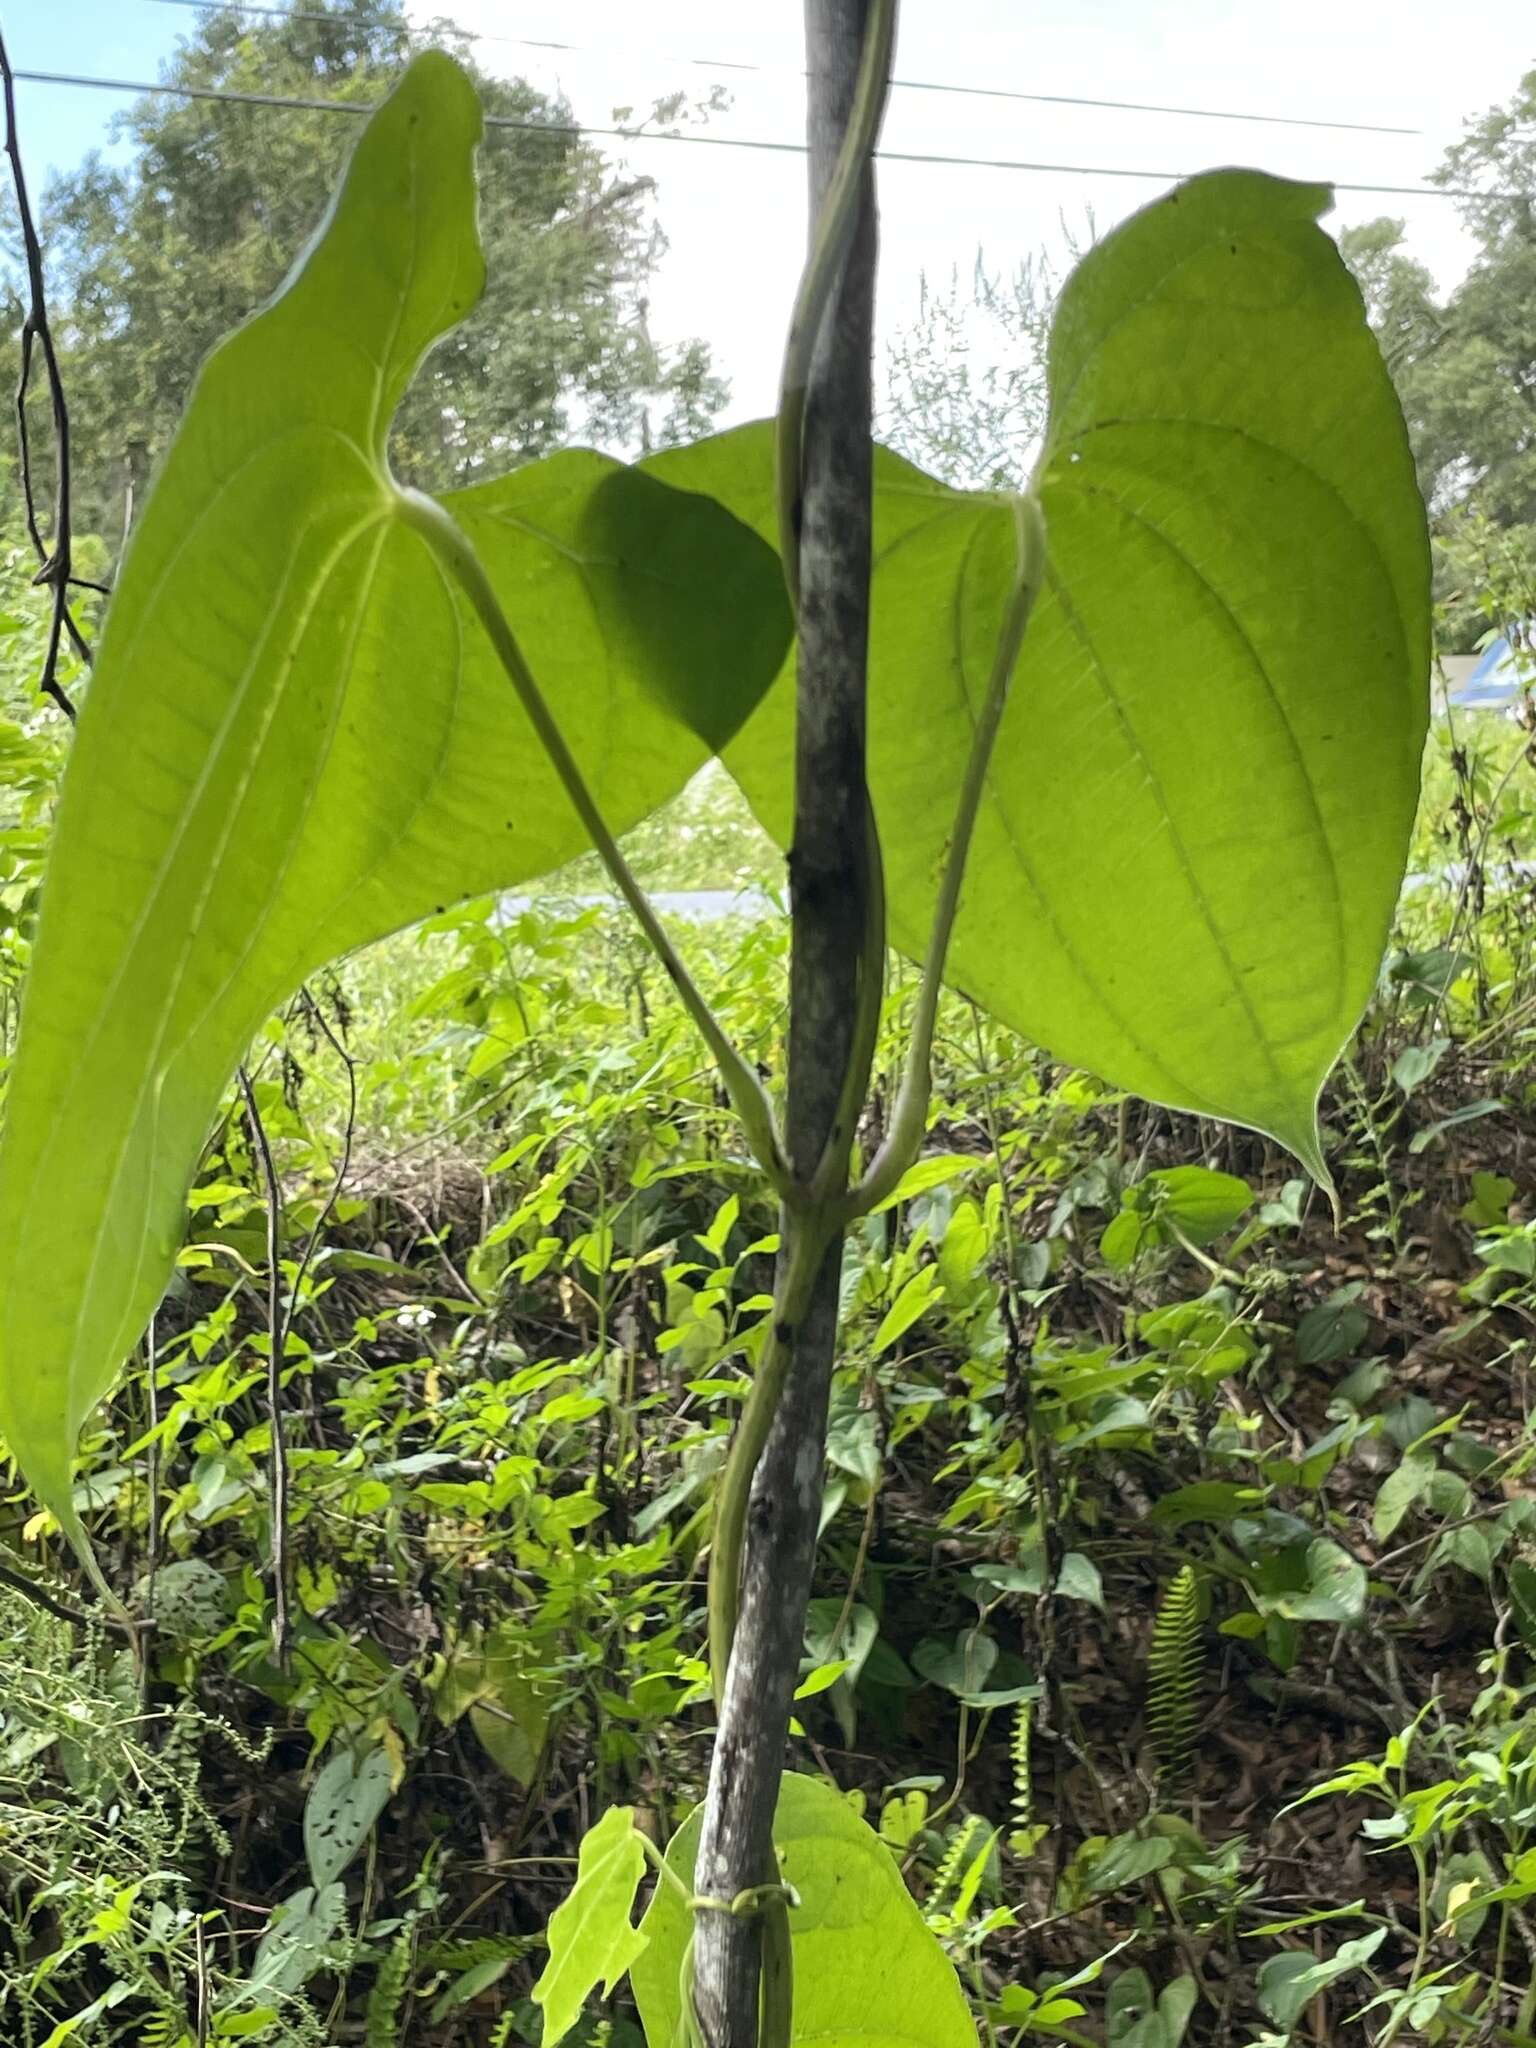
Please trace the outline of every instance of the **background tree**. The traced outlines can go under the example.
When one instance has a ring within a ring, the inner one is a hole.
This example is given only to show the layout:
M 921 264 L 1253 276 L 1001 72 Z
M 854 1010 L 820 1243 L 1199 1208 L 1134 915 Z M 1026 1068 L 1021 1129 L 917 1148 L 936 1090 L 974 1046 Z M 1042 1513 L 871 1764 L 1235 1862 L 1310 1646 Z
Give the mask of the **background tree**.
M 143 98 L 123 119 L 137 153 L 122 169 L 95 155 L 46 193 L 52 283 L 78 433 L 77 492 L 82 525 L 118 525 L 126 477 L 140 485 L 172 432 L 200 361 L 214 342 L 273 292 L 324 206 L 361 123 L 317 103 L 380 101 L 403 69 L 413 44 L 397 0 L 310 0 L 301 13 L 256 19 L 228 9 L 200 19 L 164 72 L 166 83 L 202 91 L 314 101 L 309 109 L 219 99 Z M 489 119 L 528 124 L 490 127 L 481 161 L 482 217 L 490 285 L 472 320 L 434 355 L 395 429 L 395 463 L 418 483 L 435 488 L 539 455 L 577 431 L 600 442 L 648 445 L 696 435 L 726 396 L 700 341 L 662 349 L 647 328 L 646 286 L 665 244 L 654 218 L 652 180 L 623 176 L 576 133 L 564 101 L 479 72 L 466 45 L 455 52 L 471 67 Z
M 945 289 L 935 289 L 923 278 L 917 317 L 894 334 L 886 353 L 886 397 L 878 418 L 883 442 L 958 488 L 1022 488 L 1047 418 L 1046 345 L 1061 272 L 1048 252 L 1024 261 L 1008 272 L 992 271 L 979 247 L 968 285 L 954 271 Z M 1081 246 L 1069 233 L 1064 235 L 1068 269 L 1092 238 L 1091 226 Z
M 1477 579 L 1490 528 L 1529 568 L 1536 564 L 1536 71 L 1531 71 L 1508 103 L 1472 120 L 1431 178 L 1466 195 L 1457 203 L 1478 250 L 1466 277 L 1442 300 L 1427 269 L 1405 251 L 1403 221 L 1383 218 L 1343 232 L 1340 243 L 1364 291 L 1403 403 L 1426 498 L 1437 521 L 1440 594 L 1451 601 L 1451 634 L 1464 640 L 1482 624 L 1481 614 L 1461 598 L 1462 586 Z M 1476 538 L 1476 561 L 1467 551 Z

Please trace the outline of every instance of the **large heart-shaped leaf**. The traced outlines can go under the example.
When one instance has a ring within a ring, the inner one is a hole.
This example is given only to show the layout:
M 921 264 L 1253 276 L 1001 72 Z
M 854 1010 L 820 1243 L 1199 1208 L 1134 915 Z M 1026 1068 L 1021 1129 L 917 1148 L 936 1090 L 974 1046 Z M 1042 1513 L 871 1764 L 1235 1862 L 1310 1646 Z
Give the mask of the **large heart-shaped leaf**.
M 976 2048 L 977 2035 L 954 1970 L 907 1891 L 890 1850 L 830 1784 L 804 1776 L 783 1776 L 773 1829 L 783 1877 L 799 1898 L 790 1915 L 794 1985 L 792 2045 L 798 2048 Z M 679 2021 L 681 1963 L 692 1931 L 689 1907 L 674 1885 L 659 1883 L 639 1929 L 648 1944 L 631 1965 L 631 1982 L 649 2043 L 672 2042 Z M 691 1816 L 668 1846 L 667 1863 L 691 1890 L 702 1810 Z
M 1369 997 L 1402 874 L 1427 716 L 1429 551 L 1401 415 L 1353 282 L 1317 221 L 1327 189 L 1227 171 L 1190 181 L 1128 222 L 1089 253 L 1062 294 L 1051 343 L 1051 420 L 1035 483 L 1046 514 L 1050 560 L 992 762 L 950 956 L 949 979 L 1042 1046 L 1145 1096 L 1270 1131 L 1319 1172 L 1316 1094 Z M 884 843 L 894 943 L 921 957 L 965 759 L 1014 569 L 1011 521 L 995 500 L 949 491 L 889 454 L 877 458 L 869 770 Z M 710 492 L 771 534 L 769 430 L 753 427 L 651 461 L 657 474 Z M 782 680 L 726 757 L 766 826 L 783 841 L 790 816 L 792 693 Z
M 469 309 L 482 283 L 472 164 L 481 118 L 469 81 L 447 58 L 425 54 L 366 127 L 324 231 L 274 303 L 218 349 L 207 364 L 123 567 L 63 791 L 0 1151 L 0 1429 L 32 1485 L 74 1536 L 69 1464 L 77 1430 L 152 1311 L 180 1239 L 186 1182 L 227 1078 L 260 1022 L 319 963 L 466 896 L 546 872 L 582 849 L 585 836 L 479 626 L 415 526 L 384 459 L 390 418 L 423 352 Z M 732 731 L 781 663 L 789 624 L 774 554 L 718 506 L 579 450 L 453 496 L 447 507 L 474 544 L 592 791 L 616 831 L 668 798 Z

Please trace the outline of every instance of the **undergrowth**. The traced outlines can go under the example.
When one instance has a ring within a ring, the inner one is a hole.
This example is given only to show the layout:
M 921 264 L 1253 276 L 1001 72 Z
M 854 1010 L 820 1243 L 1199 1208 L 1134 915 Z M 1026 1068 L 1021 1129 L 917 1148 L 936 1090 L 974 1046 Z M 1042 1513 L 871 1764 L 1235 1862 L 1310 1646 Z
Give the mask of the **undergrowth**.
M 1120 1099 L 949 1002 L 925 1155 L 898 1201 L 851 1238 L 795 1767 L 828 1774 L 866 1809 L 960 1967 L 988 2042 L 1529 2041 L 1536 1942 L 1536 1552 L 1529 1346 L 1536 1319 L 1536 1188 L 1530 1156 L 1532 800 L 1529 725 L 1487 716 L 1436 725 L 1410 882 L 1375 1004 L 1323 1107 L 1343 1223 L 1263 1140 Z M 672 994 L 585 869 L 535 905 L 476 903 L 319 980 L 252 1054 L 253 1097 L 279 1165 L 297 1623 L 286 1669 L 272 1660 L 265 1201 L 248 1122 L 232 1099 L 193 1185 L 177 1278 L 144 1353 L 87 1441 L 80 1494 L 115 1585 L 154 1626 L 136 1644 L 38 1605 L 37 1589 L 83 1604 L 55 1531 L 11 1489 L 0 1605 L 0 2024 L 16 2042 L 494 2044 L 534 2042 L 539 1938 L 589 1819 L 622 1798 L 663 1838 L 700 1792 L 710 1717 L 702 1645 L 710 1492 L 763 1330 L 776 1223 Z M 684 929 L 712 1001 L 771 1082 L 783 1064 L 782 937 L 762 842 L 716 779 L 636 843 L 647 886 L 748 892 Z M 26 694 L 38 608 L 12 560 L 8 640 L 0 980 L 9 1048 L 61 742 Z M 912 981 L 896 972 L 880 1069 L 888 1092 Z M 632 2048 L 639 2036 L 618 2010 L 585 2036 Z

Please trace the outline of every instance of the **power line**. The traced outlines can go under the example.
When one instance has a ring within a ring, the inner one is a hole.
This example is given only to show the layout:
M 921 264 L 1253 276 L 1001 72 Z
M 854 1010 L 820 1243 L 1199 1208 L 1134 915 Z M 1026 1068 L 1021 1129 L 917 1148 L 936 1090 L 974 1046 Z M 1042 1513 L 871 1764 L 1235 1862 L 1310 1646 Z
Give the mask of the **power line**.
M 892 89 L 1027 103 L 1395 136 L 1422 136 L 1423 130 L 1412 127 L 1055 94 L 895 77 Z M 173 5 L 205 12 L 228 11 L 244 15 L 345 25 L 392 26 L 388 21 L 356 13 L 328 12 L 255 4 L 255 0 L 148 0 L 148 4 Z M 571 54 L 605 54 L 591 45 L 467 30 L 451 20 L 440 24 L 470 42 Z M 702 69 L 747 74 L 804 78 L 807 74 L 791 67 L 702 57 L 668 57 L 665 61 Z M 431 34 L 401 19 L 400 33 L 423 39 Z M 615 54 L 655 58 L 656 52 L 610 46 Z
M 376 103 L 243 92 L 17 68 L 13 76 L 27 83 L 174 97 L 192 100 L 364 116 L 376 111 Z M 488 128 L 532 133 L 616 139 L 628 144 L 671 143 L 803 156 L 806 146 L 799 142 L 688 132 L 653 132 L 575 123 L 543 122 L 490 113 L 483 117 Z M 1130 179 L 1170 184 L 1195 175 L 1186 171 L 1117 166 L 1102 166 L 883 149 L 876 151 L 878 161 L 1037 174 Z M 1463 188 L 1327 180 L 1335 191 L 1372 195 L 1483 201 L 1517 195 Z

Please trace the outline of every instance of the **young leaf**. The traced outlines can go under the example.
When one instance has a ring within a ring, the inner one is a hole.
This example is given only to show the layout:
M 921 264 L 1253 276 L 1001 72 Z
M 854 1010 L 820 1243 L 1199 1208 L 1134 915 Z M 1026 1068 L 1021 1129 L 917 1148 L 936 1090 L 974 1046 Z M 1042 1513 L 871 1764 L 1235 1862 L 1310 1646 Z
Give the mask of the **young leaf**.
M 1257 1992 L 1260 2005 L 1268 2017 L 1287 2030 L 1294 2026 L 1311 2000 L 1338 1979 L 1364 1967 L 1386 1938 L 1387 1928 L 1381 1928 L 1342 1945 L 1334 1955 L 1319 1961 L 1306 1949 L 1284 1951 L 1265 1960 L 1257 1973 Z
M 1269 1130 L 1321 1176 L 1314 1100 L 1372 989 L 1405 862 L 1428 710 L 1428 548 L 1402 417 L 1352 279 L 1317 223 L 1328 189 L 1230 170 L 1188 181 L 1091 249 L 1062 294 L 1051 341 L 1049 430 L 1036 481 L 1048 529 L 1049 563 L 994 754 L 949 960 L 949 980 L 1051 1052 L 1150 1098 Z M 893 943 L 921 958 L 963 767 L 1015 567 L 1007 506 L 944 489 L 893 456 L 877 455 L 869 771 L 884 844 Z M 726 756 L 765 826 L 787 841 L 793 704 L 781 681 Z M 748 429 L 650 462 L 659 475 L 714 492 L 754 524 L 768 502 L 766 430 Z
M 1133 1969 L 1121 1973 L 1111 1989 L 1105 2012 L 1108 2048 L 1179 2048 L 1199 1993 L 1193 1979 L 1182 1975 L 1156 1996 L 1145 1970 Z
M 920 1916 L 889 1849 L 832 1785 L 789 1773 L 782 1780 L 774 1830 L 783 1877 L 799 1897 L 790 1914 L 794 1972 L 794 2041 L 850 2048 L 894 2048 L 894 2044 L 922 2043 L 922 2048 L 976 2048 L 977 2035 L 952 1965 Z M 632 1968 L 631 1980 L 648 2042 L 671 2043 L 680 2018 L 680 1965 L 692 1931 L 688 1909 L 672 1884 L 658 1885 L 640 1927 L 650 1944 Z M 691 1886 L 701 1815 L 697 1810 L 670 1843 L 666 1861 L 687 1886 Z
M 471 307 L 482 283 L 472 163 L 481 117 L 469 80 L 441 53 L 425 53 L 366 127 L 326 225 L 279 296 L 209 358 L 122 568 L 63 791 L 0 1152 L 0 1430 L 35 1490 L 79 1541 L 68 1474 L 75 1434 L 152 1312 L 182 1236 L 184 1192 L 224 1084 L 263 1018 L 322 962 L 457 900 L 548 871 L 583 848 L 576 816 L 472 613 L 447 580 L 386 464 L 389 421 L 422 354 Z M 731 731 L 780 664 L 788 610 L 773 553 L 721 510 L 589 452 L 572 451 L 452 496 L 447 507 L 474 545 L 609 825 L 620 831 L 674 792 Z
M 1232 1227 L 1253 1202 L 1253 1192 L 1248 1183 L 1239 1177 L 1199 1166 L 1190 1165 L 1155 1171 L 1146 1175 L 1140 1186 L 1154 1196 L 1158 1215 L 1197 1245 L 1209 1244 Z
M 543 2012 L 542 2048 L 555 2048 L 578 2020 L 586 1998 L 600 1982 L 608 1994 L 647 1948 L 649 1934 L 632 1926 L 630 1917 L 645 1865 L 645 1854 L 634 1825 L 634 1810 L 612 1807 L 584 1836 L 579 1848 L 577 1883 L 552 1916 L 548 1927 L 549 1961 L 532 1991 Z

